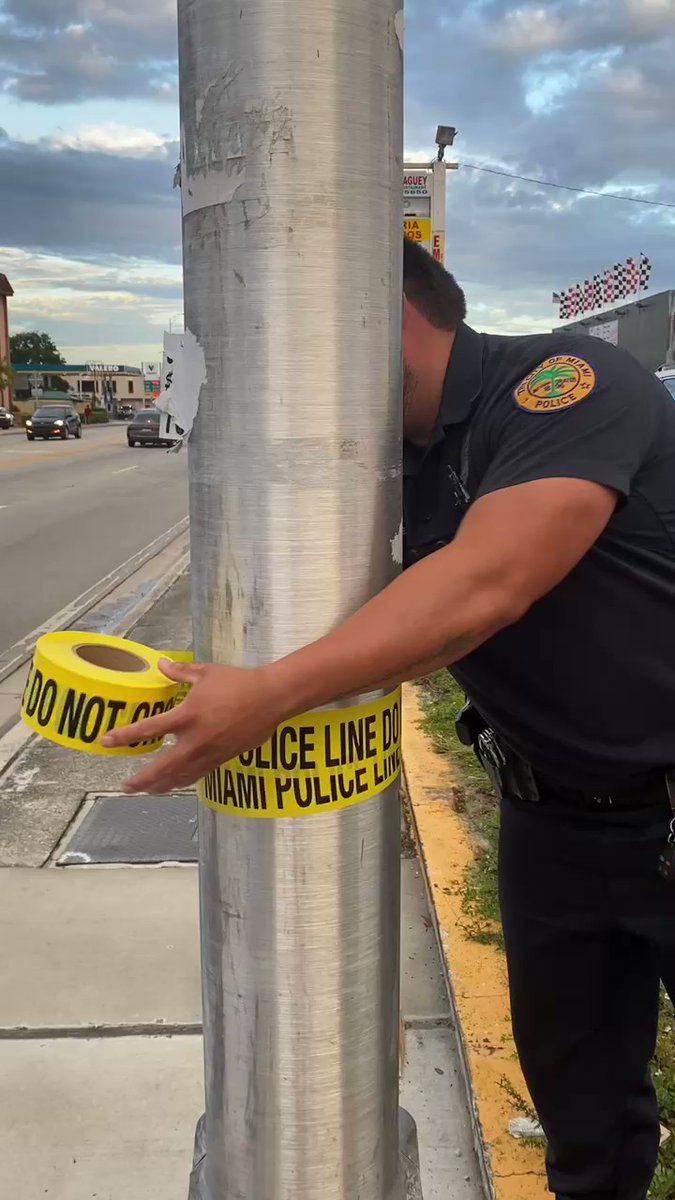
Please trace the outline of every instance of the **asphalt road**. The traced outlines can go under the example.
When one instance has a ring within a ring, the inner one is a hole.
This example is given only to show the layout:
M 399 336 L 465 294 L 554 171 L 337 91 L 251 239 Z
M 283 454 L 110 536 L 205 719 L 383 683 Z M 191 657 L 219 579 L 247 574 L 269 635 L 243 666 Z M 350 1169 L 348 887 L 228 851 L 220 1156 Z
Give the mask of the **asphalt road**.
M 126 426 L 119 422 L 112 425 L 85 429 L 81 440 L 28 442 L 23 434 L 0 432 L 0 650 L 6 649 L 184 517 L 187 512 L 187 453 L 169 454 L 165 450 L 148 447 L 129 449 L 126 443 Z

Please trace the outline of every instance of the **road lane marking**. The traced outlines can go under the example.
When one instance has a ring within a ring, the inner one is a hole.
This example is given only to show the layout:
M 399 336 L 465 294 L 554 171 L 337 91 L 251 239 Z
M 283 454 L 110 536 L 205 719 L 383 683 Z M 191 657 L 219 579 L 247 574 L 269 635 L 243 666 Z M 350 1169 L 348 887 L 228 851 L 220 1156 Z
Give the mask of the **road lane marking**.
M 115 475 L 129 472 L 134 470 L 139 469 L 139 463 L 134 465 L 130 466 L 120 469 L 113 471 L 112 474 Z
M 26 451 L 13 461 L 7 462 L 1 461 L 4 456 L 0 455 L 0 470 L 16 469 L 18 466 L 31 465 L 37 466 L 55 462 L 63 462 L 78 457 L 88 458 L 103 453 L 110 453 L 114 447 L 106 446 L 94 446 L 96 447 L 60 452 L 53 452 L 35 457 L 36 451 Z M 122 451 L 124 447 L 117 447 Z

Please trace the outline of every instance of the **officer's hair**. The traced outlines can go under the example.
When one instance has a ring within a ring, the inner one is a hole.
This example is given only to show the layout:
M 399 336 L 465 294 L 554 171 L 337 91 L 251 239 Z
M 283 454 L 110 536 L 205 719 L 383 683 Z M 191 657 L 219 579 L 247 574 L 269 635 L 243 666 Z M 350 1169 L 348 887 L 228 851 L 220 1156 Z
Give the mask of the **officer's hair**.
M 404 293 L 407 299 L 432 326 L 438 329 L 454 332 L 466 316 L 466 302 L 464 293 L 452 275 L 424 249 L 410 239 L 404 238 Z

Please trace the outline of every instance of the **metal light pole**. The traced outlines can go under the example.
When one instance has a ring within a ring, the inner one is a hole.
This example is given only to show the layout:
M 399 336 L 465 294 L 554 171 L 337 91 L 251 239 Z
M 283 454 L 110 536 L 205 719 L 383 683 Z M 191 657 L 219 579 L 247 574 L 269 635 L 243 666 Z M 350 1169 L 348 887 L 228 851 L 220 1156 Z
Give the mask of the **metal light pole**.
M 250 666 L 266 663 L 322 635 L 393 579 L 400 557 L 400 366 L 402 103 L 402 17 L 397 0 L 179 0 L 179 24 L 186 329 L 204 351 L 206 374 L 189 451 L 195 647 L 197 658 Z M 269 821 L 200 809 L 200 857 L 206 1110 L 190 1192 L 196 1200 L 398 1200 L 399 804 L 397 784 L 346 810 Z
M 457 131 L 453 126 L 437 126 L 436 143 L 438 147 L 437 160 L 432 164 L 433 180 L 431 212 L 432 224 L 432 252 L 434 259 L 445 264 L 447 205 L 447 170 L 457 170 L 458 163 L 445 163 L 445 150 L 454 144 Z

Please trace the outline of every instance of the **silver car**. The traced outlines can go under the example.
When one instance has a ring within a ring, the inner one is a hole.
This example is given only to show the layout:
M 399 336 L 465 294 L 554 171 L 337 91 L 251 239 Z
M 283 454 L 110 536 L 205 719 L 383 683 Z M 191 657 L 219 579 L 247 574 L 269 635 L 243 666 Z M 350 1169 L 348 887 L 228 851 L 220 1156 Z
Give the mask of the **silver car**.
M 675 400 L 675 365 L 670 367 L 664 367 L 656 373 L 658 377 L 668 390 Z

